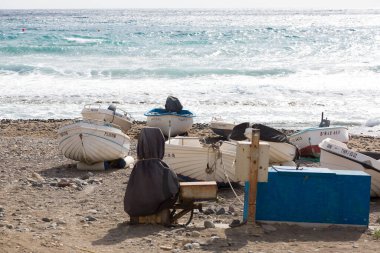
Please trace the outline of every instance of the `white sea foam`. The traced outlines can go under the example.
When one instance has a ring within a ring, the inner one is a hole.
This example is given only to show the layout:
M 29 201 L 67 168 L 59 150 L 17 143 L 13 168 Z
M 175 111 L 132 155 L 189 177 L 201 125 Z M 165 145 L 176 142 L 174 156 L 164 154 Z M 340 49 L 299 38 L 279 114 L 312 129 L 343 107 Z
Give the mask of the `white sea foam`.
M 281 11 L 265 10 L 135 10 L 27 11 L 0 11 L 0 22 L 2 26 L 0 37 L 0 118 L 22 119 L 73 118 L 78 117 L 84 104 L 99 101 L 109 103 L 116 101 L 138 120 L 146 120 L 142 113 L 154 107 L 163 106 L 167 95 L 177 96 L 185 107 L 197 114 L 195 122 L 209 122 L 212 116 L 219 115 L 236 122 L 248 121 L 268 124 L 272 126 L 297 129 L 317 125 L 322 111 L 335 124 L 348 126 L 352 132 L 380 135 L 380 127 L 378 122 L 380 103 L 380 91 L 378 84 L 380 69 L 379 59 L 380 13 L 375 11 Z M 29 24 L 25 33 L 13 30 L 18 21 L 8 16 L 28 18 Z

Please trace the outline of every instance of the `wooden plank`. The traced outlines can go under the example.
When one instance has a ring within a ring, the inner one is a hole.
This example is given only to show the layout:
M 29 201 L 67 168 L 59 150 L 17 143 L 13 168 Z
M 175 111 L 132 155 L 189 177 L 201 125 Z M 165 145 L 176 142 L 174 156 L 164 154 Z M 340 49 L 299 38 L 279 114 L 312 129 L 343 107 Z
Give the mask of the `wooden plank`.
M 249 196 L 248 219 L 248 223 L 251 224 L 255 224 L 256 212 L 256 208 L 257 186 L 258 180 L 259 158 L 259 148 L 260 130 L 258 129 L 252 129 L 252 137 L 250 149 L 251 157 L 249 175 Z
M 215 200 L 217 195 L 217 185 L 215 181 L 210 181 L 208 182 L 193 182 L 185 183 L 181 182 L 180 185 L 180 199 L 183 201 L 196 201 L 211 200 Z

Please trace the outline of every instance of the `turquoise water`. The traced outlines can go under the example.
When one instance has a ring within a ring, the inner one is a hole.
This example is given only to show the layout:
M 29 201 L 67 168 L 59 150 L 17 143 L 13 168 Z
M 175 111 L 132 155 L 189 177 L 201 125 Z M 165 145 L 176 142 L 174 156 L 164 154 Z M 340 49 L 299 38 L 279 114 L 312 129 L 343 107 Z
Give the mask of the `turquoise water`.
M 143 112 L 163 104 L 168 94 L 179 97 L 183 104 L 197 115 L 196 122 L 209 122 L 214 114 L 238 121 L 246 120 L 293 128 L 316 125 L 323 110 L 332 122 L 349 126 L 360 131 L 377 131 L 380 114 L 380 14 L 379 10 L 350 11 L 344 10 L 325 11 L 267 10 L 20 10 L 0 10 L 0 118 L 76 118 L 84 104 L 98 101 L 117 102 L 137 119 L 145 119 Z M 371 128 L 365 127 L 366 122 L 371 122 Z

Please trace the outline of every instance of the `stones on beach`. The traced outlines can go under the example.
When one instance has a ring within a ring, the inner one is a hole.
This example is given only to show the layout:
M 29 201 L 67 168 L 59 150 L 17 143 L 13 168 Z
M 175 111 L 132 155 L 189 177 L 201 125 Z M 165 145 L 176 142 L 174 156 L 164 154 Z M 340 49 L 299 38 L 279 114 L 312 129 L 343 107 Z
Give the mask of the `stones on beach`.
M 160 247 L 159 245 L 160 249 L 165 250 L 163 251 L 168 251 L 172 250 L 172 246 L 168 245 L 160 245 Z
M 47 222 L 51 222 L 53 219 L 45 217 L 41 219 L 42 221 Z
M 184 250 L 189 250 L 193 249 L 193 244 L 191 243 L 186 243 L 183 247 Z
M 13 229 L 15 227 L 11 224 L 6 224 L 6 228 L 9 229 Z
M 205 214 L 206 215 L 214 214 L 215 213 L 214 209 L 209 207 L 210 208 L 208 208 L 202 212 Z
M 87 221 L 94 221 L 98 220 L 94 217 L 90 215 L 86 216 L 85 216 L 84 220 Z
M 221 215 L 226 213 L 224 208 L 222 207 L 221 207 L 216 211 L 216 215 Z
M 264 232 L 265 233 L 269 233 L 273 232 L 277 230 L 274 226 L 268 224 L 264 224 L 261 226 Z
M 41 175 L 35 172 L 32 173 L 32 178 L 33 178 L 38 181 L 40 182 L 44 182 L 45 180 Z
M 235 219 L 228 225 L 231 227 L 235 227 L 240 225 L 241 224 L 240 220 L 236 219 Z
M 60 187 L 65 187 L 70 186 L 71 183 L 70 180 L 64 179 L 62 179 L 58 181 L 57 186 Z
M 192 231 L 191 234 L 192 237 L 200 237 L 200 235 L 201 235 L 199 231 Z
M 215 228 L 215 224 L 211 221 L 209 220 L 205 220 L 204 223 L 204 227 L 207 228 Z
M 87 173 L 80 178 L 80 179 L 85 180 L 89 179 L 90 177 L 94 176 L 94 173 L 90 172 L 87 172 Z

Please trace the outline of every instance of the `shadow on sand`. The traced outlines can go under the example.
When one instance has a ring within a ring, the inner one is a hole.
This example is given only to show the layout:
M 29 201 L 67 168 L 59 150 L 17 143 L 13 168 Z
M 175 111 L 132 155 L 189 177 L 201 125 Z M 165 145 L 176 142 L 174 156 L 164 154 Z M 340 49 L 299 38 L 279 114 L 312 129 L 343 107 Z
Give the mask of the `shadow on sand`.
M 137 225 L 130 225 L 129 222 L 121 222 L 123 223 L 118 223 L 116 227 L 109 230 L 107 234 L 102 238 L 98 240 L 92 242 L 92 245 L 111 245 L 120 243 L 126 240 L 126 239 L 141 238 L 152 235 L 157 235 L 157 233 L 171 231 L 171 228 L 166 227 L 159 225 L 143 225 L 145 224 Z
M 40 171 L 40 173 L 43 177 L 50 178 L 81 178 L 85 176 L 90 172 L 94 174 L 95 175 L 100 176 L 114 171 L 118 169 L 109 169 L 100 171 L 88 170 L 78 170 L 76 166 L 76 163 L 70 163 L 72 164 L 67 164 L 59 166 L 53 167 L 43 170 Z

